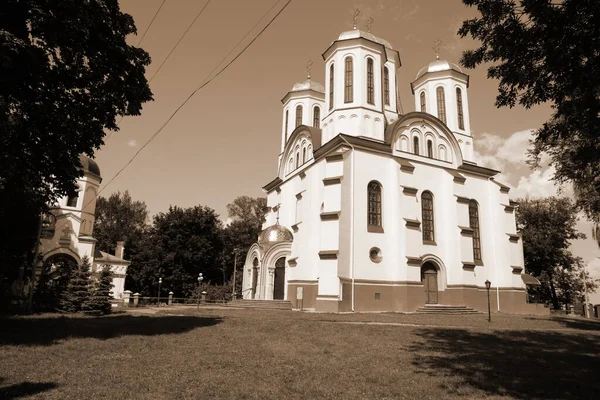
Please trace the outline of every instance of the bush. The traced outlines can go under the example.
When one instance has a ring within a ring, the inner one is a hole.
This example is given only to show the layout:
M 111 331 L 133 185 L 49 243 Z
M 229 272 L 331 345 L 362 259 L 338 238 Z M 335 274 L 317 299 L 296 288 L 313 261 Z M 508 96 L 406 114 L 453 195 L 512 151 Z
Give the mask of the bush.
M 95 284 L 88 300 L 83 306 L 83 310 L 86 314 L 93 315 L 106 315 L 112 312 L 112 306 L 110 302 L 110 293 L 113 287 L 112 278 L 112 273 L 108 265 L 104 265 L 99 278 Z

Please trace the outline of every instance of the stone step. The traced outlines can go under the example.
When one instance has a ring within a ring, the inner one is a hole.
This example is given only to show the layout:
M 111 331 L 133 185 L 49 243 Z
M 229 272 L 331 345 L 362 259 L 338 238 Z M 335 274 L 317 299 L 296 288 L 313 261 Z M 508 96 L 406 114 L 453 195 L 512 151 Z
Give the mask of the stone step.
M 227 304 L 228 306 L 237 307 L 247 308 L 268 309 L 274 309 L 291 310 L 292 306 L 291 302 L 286 300 L 236 300 Z
M 416 310 L 416 313 L 423 314 L 439 314 L 452 315 L 475 314 L 482 314 L 481 312 L 466 306 L 462 305 L 455 305 L 433 304 L 427 304 Z

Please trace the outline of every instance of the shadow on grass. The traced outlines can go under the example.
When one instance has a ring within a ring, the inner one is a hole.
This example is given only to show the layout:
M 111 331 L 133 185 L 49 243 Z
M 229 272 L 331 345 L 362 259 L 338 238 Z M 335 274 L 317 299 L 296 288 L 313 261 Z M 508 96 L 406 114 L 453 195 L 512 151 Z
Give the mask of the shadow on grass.
M 600 336 L 584 334 L 566 334 L 554 332 L 511 331 L 477 332 L 455 329 L 419 329 L 414 332 L 419 338 L 418 342 L 410 346 L 415 358 L 413 362 L 419 373 L 427 374 L 434 378 L 444 376 L 446 383 L 443 388 L 459 395 L 465 395 L 471 388 L 484 391 L 491 395 L 509 396 L 517 398 L 550 399 L 585 399 L 600 398 L 600 383 L 598 379 L 600 368 Z
M 141 335 L 148 336 L 168 334 L 184 333 L 196 328 L 212 326 L 221 322 L 221 318 L 184 316 L 162 316 L 158 317 L 142 316 L 121 315 L 106 317 L 50 316 L 46 317 L 0 318 L 0 345 L 51 345 L 62 339 L 71 338 L 86 338 L 107 339 L 130 335 Z
M 600 331 L 600 319 L 585 319 L 582 317 L 560 317 L 556 316 L 548 318 L 551 320 L 557 322 L 567 328 L 579 330 L 585 330 Z M 526 318 L 531 319 L 535 320 L 535 318 Z
M 57 384 L 50 382 L 22 382 L 22 383 L 5 386 L 0 386 L 0 395 L 0 399 L 8 400 L 21 398 L 22 397 L 31 396 L 56 388 Z M 0 378 L 0 385 L 5 380 Z

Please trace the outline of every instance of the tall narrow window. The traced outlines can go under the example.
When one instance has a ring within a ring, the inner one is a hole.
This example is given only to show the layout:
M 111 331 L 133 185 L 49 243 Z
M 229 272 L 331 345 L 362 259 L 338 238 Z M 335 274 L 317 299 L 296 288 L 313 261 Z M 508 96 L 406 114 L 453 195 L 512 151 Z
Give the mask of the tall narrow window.
M 320 128 L 320 107 L 316 106 L 315 106 L 313 110 L 313 127 L 318 128 Z
M 367 60 L 367 103 L 372 104 L 374 104 L 374 86 L 373 63 L 373 59 L 369 58 Z
M 306 161 L 306 148 L 303 148 L 303 154 L 302 159 L 303 165 Z
M 469 225 L 473 230 L 473 255 L 474 261 L 482 262 L 481 248 L 480 231 L 479 227 L 478 206 L 477 202 L 474 200 L 469 200 Z
M 344 102 L 349 103 L 353 101 L 353 62 L 351 57 L 346 57 L 345 62 L 345 81 Z
M 446 123 L 446 114 L 445 99 L 445 95 L 443 87 L 438 87 L 436 91 L 437 97 L 437 105 L 438 117 L 442 122 Z
M 296 154 L 296 167 L 297 169 L 300 165 L 300 154 L 298 151 Z
M 413 153 L 417 155 L 419 155 L 420 154 L 419 149 L 419 138 L 415 136 L 413 139 Z
M 459 129 L 463 129 L 464 131 L 464 120 L 463 113 L 462 96 L 462 92 L 460 88 L 456 88 L 457 104 L 458 124 Z
M 429 158 L 433 158 L 433 145 L 431 140 L 427 140 L 427 155 Z
M 79 193 L 78 192 L 74 192 L 68 196 L 66 206 L 71 207 L 76 207 L 79 195 Z
M 375 181 L 371 181 L 368 185 L 368 226 L 381 226 L 381 204 L 382 200 L 381 191 L 381 185 Z
M 303 109 L 302 105 L 298 105 L 296 108 L 296 123 L 295 127 L 297 127 L 301 125 L 302 123 L 302 117 Z
M 289 110 L 286 110 L 285 117 L 285 125 L 284 129 L 286 136 L 286 141 L 287 139 L 289 118 Z
M 433 197 L 430 191 L 423 192 L 421 197 L 422 213 L 422 235 L 423 241 L 427 241 L 432 242 L 435 240 L 434 231 L 434 220 L 433 201 Z
M 330 111 L 333 107 L 334 103 L 334 66 L 333 62 L 330 66 L 329 83 L 329 107 Z
M 420 111 L 422 112 L 426 112 L 426 95 L 424 91 L 422 91 L 420 95 Z
M 389 77 L 389 69 L 386 67 L 384 67 L 384 100 L 386 105 L 390 105 L 390 96 Z

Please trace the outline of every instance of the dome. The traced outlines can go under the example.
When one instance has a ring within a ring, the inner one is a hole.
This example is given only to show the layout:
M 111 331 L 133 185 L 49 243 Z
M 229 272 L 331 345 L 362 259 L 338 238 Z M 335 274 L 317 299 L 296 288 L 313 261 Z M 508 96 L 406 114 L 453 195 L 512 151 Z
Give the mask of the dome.
M 439 72 L 440 71 L 453 70 L 458 72 L 463 73 L 463 72 L 459 66 L 453 63 L 450 63 L 447 61 L 439 59 L 429 63 L 428 66 L 421 68 L 418 73 L 415 79 L 419 78 L 427 73 Z
M 325 91 L 323 85 L 310 79 L 309 79 L 304 80 L 304 81 L 296 83 L 291 90 L 291 92 L 294 92 L 306 90 L 313 90 L 322 93 L 326 92 Z
M 84 173 L 88 172 L 97 176 L 100 178 L 101 176 L 100 170 L 98 165 L 95 161 L 88 157 L 82 154 L 81 156 L 80 154 L 80 162 L 82 167 L 84 171 Z
M 259 234 L 258 241 L 259 244 L 263 244 L 273 245 L 280 242 L 291 241 L 293 240 L 293 236 L 291 232 L 286 228 L 280 225 L 276 224 L 269 227 L 265 229 Z
M 353 29 L 353 30 L 342 32 L 338 38 L 338 40 L 347 40 L 351 39 L 362 38 L 381 44 L 387 48 L 393 49 L 392 45 L 388 41 L 378 37 L 368 32 L 363 31 L 358 29 Z

